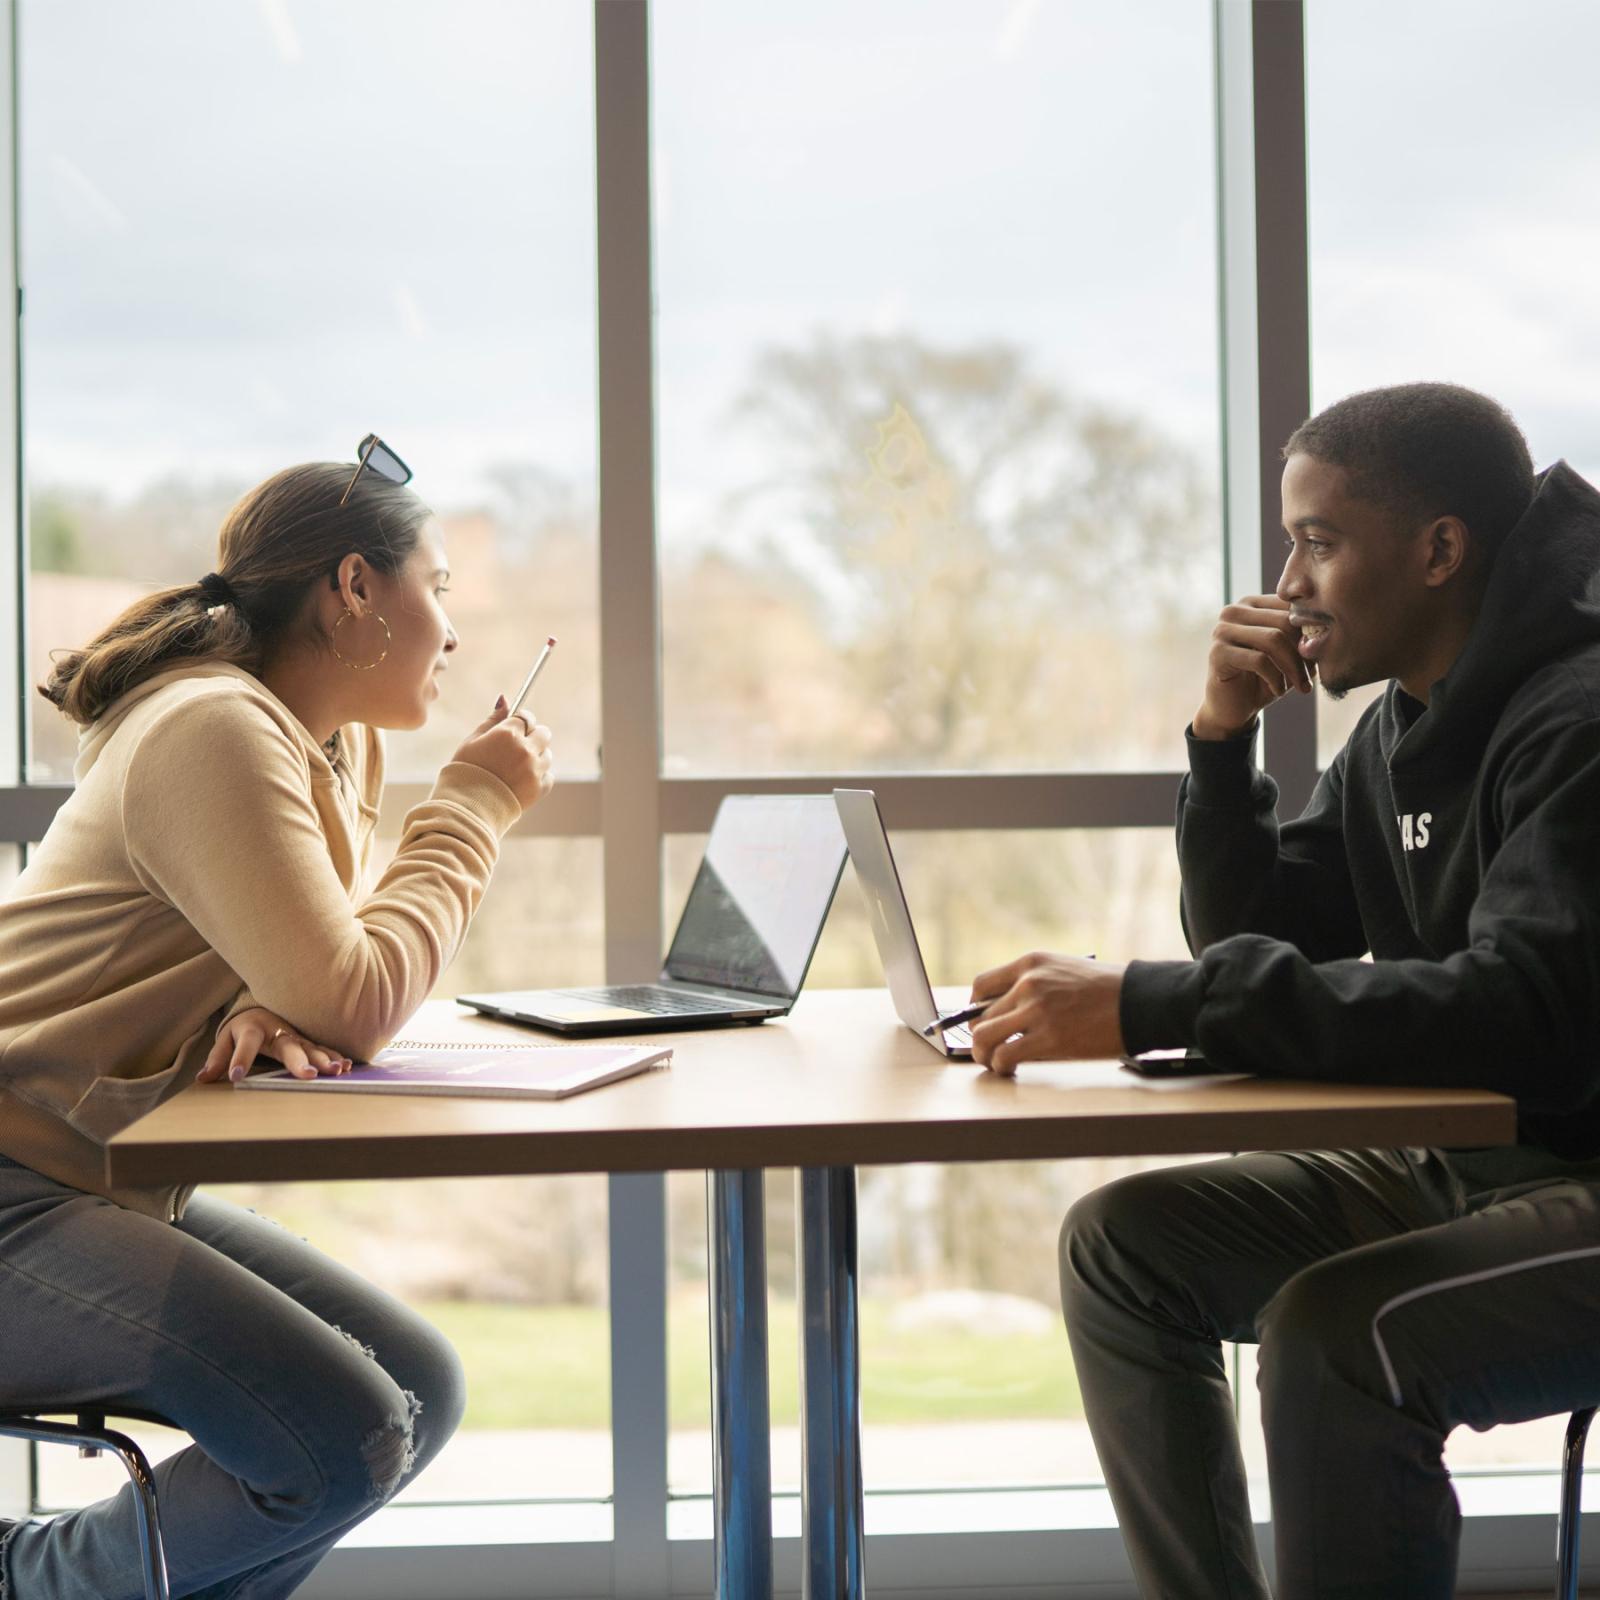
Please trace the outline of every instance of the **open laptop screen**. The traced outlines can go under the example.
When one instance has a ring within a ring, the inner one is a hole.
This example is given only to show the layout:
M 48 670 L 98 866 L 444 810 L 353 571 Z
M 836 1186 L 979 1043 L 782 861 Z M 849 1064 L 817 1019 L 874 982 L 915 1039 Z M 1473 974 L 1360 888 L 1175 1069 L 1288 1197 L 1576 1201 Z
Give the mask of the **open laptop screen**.
M 681 981 L 793 998 L 799 991 L 842 870 L 846 847 L 831 795 L 804 796 L 727 796 L 720 806 L 705 853 L 666 960 L 665 976 Z

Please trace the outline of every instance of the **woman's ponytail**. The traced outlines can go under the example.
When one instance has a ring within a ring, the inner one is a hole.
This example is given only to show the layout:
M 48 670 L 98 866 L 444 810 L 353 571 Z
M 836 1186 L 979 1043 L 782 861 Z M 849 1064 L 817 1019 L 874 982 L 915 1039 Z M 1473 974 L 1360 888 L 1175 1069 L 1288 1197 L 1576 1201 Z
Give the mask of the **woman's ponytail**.
M 413 492 L 372 472 L 362 472 L 352 485 L 348 464 L 312 463 L 285 469 L 246 494 L 225 518 L 219 537 L 219 570 L 194 583 L 157 592 L 132 605 L 85 647 L 52 655 L 53 670 L 39 692 L 74 722 L 87 727 L 118 699 L 154 674 L 186 663 L 222 662 L 258 674 L 278 650 L 309 629 L 324 646 L 329 642 L 310 619 L 313 588 L 331 583 L 345 553 L 358 552 L 376 569 L 392 575 L 410 557 L 432 512 Z
M 53 670 L 39 692 L 74 722 L 86 726 L 99 718 L 107 707 L 133 687 L 158 672 L 187 661 L 222 661 L 250 670 L 259 660 L 258 640 L 238 602 L 222 601 L 208 584 L 192 584 L 160 591 L 135 603 L 83 648 L 52 656 Z

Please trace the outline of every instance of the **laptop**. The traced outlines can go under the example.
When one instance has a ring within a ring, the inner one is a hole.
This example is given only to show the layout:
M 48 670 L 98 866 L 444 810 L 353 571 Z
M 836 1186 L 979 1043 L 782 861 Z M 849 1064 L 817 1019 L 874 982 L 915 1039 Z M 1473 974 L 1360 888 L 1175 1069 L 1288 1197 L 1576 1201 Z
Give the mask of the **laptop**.
M 896 1010 L 903 1023 L 933 1048 L 954 1059 L 971 1059 L 971 1034 L 965 1023 L 930 1037 L 921 1031 L 940 1015 L 925 968 L 896 865 L 874 793 L 869 790 L 834 789 L 833 798 L 855 870 L 869 909 L 869 919 Z
M 834 803 L 829 796 L 730 795 L 720 804 L 698 871 L 656 983 L 460 995 L 457 1002 L 488 1015 L 568 1035 L 620 1034 L 757 1022 L 787 1014 L 798 997 L 843 869 L 846 851 Z

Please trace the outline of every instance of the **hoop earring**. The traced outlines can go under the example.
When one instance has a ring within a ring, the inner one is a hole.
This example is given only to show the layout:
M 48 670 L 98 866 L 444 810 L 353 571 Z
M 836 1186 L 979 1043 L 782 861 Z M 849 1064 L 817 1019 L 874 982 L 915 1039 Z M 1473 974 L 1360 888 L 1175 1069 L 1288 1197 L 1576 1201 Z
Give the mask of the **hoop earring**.
M 353 670 L 360 671 L 372 670 L 386 658 L 392 641 L 392 636 L 386 620 L 379 614 L 375 614 L 376 619 L 385 631 L 385 639 L 383 649 L 374 661 L 364 664 L 356 663 L 342 656 L 338 650 L 337 641 L 338 630 L 345 622 L 352 619 L 355 615 L 347 605 L 341 616 L 336 622 L 332 631 L 331 642 L 334 655 L 341 662 Z

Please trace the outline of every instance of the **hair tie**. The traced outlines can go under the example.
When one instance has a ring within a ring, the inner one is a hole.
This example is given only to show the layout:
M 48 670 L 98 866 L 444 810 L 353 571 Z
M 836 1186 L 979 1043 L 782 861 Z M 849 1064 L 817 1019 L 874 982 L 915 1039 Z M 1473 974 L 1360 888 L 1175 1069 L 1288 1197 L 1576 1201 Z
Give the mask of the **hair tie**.
M 217 572 L 209 572 L 199 582 L 198 587 L 209 606 L 228 605 L 236 605 L 237 601 L 230 584 Z

